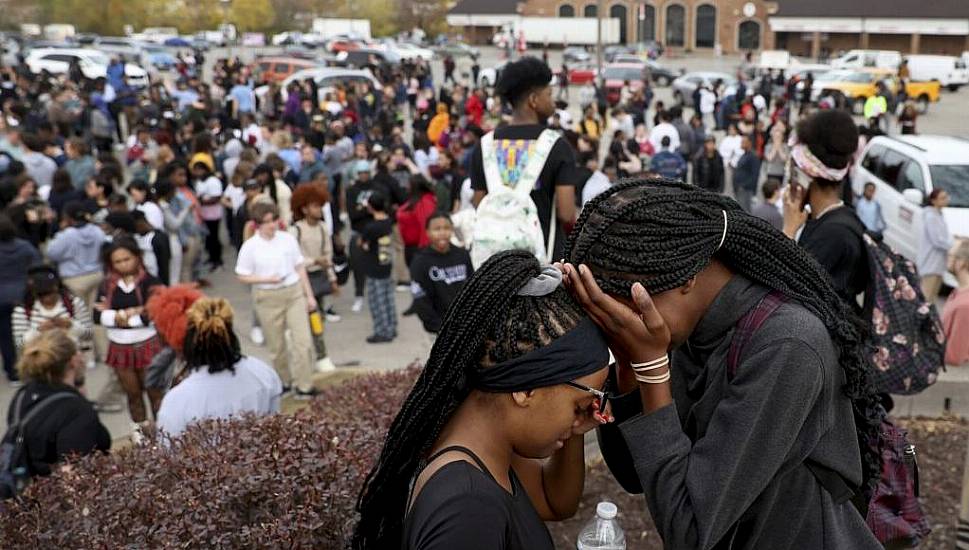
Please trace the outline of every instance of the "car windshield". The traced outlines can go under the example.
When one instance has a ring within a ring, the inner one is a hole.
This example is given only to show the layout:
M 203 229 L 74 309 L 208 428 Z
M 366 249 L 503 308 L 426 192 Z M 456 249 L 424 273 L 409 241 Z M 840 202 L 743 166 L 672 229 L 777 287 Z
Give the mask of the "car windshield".
M 642 77 L 642 73 L 641 69 L 620 67 L 615 67 L 611 68 L 608 68 L 603 71 L 604 78 L 608 80 L 637 80 Z
M 100 52 L 88 52 L 85 56 L 88 60 L 97 65 L 101 65 L 105 66 L 109 64 L 109 60 L 108 56 Z
M 933 187 L 943 189 L 950 195 L 950 207 L 961 208 L 969 208 L 969 164 L 962 165 L 930 165 L 929 169 L 932 181 Z

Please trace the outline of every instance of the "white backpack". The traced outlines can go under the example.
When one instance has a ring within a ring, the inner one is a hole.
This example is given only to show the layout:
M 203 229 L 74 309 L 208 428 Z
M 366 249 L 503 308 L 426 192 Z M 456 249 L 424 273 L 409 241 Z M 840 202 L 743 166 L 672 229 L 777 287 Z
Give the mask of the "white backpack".
M 559 136 L 557 132 L 546 129 L 541 134 L 518 180 L 506 184 L 501 177 L 493 131 L 486 134 L 480 142 L 483 165 L 488 193 L 477 206 L 470 253 L 473 266 L 476 270 L 490 257 L 500 251 L 516 249 L 532 252 L 540 262 L 547 263 L 552 256 L 556 233 L 555 202 L 553 196 L 549 238 L 546 245 L 536 206 L 530 195 Z

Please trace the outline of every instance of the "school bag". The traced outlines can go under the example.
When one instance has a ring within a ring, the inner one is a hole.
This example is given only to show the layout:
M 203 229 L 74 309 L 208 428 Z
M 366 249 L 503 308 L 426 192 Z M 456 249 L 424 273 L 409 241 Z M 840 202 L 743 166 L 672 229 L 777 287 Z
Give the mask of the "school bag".
M 520 174 L 508 173 L 507 178 L 502 176 L 497 156 L 497 147 L 492 131 L 482 137 L 480 144 L 484 171 L 488 192 L 477 207 L 470 251 L 473 266 L 476 270 L 490 257 L 499 251 L 517 249 L 532 252 L 540 262 L 547 263 L 552 255 L 556 228 L 554 199 L 551 213 L 549 238 L 546 244 L 536 206 L 530 195 L 559 136 L 557 132 L 546 129 L 539 136 Z
M 58 392 L 50 395 L 35 405 L 22 419 L 21 416 L 22 404 L 26 390 L 18 393 L 13 405 L 13 413 L 12 420 L 0 443 L 0 500 L 14 497 L 24 489 L 29 481 L 29 470 L 25 442 L 25 430 L 31 420 L 37 417 L 55 402 L 76 396 L 70 392 Z
M 861 515 L 866 518 L 866 524 L 878 540 L 888 548 L 903 548 L 916 547 L 930 532 L 929 524 L 919 502 L 919 477 L 915 446 L 909 442 L 906 430 L 900 427 L 885 413 L 882 419 L 878 441 L 869 443 L 877 448 L 882 460 L 882 471 L 871 495 L 852 486 L 835 471 L 808 459 L 805 465 L 829 493 L 835 502 L 840 504 L 850 499 Z M 738 321 L 727 356 L 727 380 L 732 381 L 736 374 L 743 349 L 763 323 L 782 305 L 789 299 L 778 291 L 771 291 Z
M 868 254 L 871 280 L 865 300 L 865 311 L 871 314 L 870 342 L 873 346 L 872 358 L 874 383 L 879 392 L 906 395 L 919 393 L 936 382 L 940 369 L 944 371 L 945 336 L 941 320 L 935 305 L 927 301 L 921 289 L 920 277 L 913 262 L 903 257 L 888 245 L 865 234 L 863 238 Z

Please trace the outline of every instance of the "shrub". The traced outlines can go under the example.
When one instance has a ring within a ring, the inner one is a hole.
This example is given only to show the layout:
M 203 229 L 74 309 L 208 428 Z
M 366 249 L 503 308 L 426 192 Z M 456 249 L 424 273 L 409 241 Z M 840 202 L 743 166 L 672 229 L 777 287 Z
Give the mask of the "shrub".
M 385 432 L 419 372 L 413 367 L 385 374 L 362 376 L 324 391 L 321 396 L 296 414 L 206 421 L 188 429 L 168 447 L 157 445 L 127 449 L 108 455 L 84 457 L 72 463 L 68 469 L 34 483 L 0 515 L 0 539 L 4 548 L 265 548 L 345 548 L 356 519 L 354 508 L 359 489 L 380 451 Z

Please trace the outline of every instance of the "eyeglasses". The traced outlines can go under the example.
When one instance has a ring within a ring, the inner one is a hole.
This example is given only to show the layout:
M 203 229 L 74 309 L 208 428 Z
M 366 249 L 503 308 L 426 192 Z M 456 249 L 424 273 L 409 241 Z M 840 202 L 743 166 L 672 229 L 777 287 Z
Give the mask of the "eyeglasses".
M 603 414 L 606 410 L 610 396 L 605 391 L 599 390 L 580 384 L 573 382 L 565 382 L 566 385 L 585 392 L 592 394 L 596 399 L 595 405 L 598 412 Z

